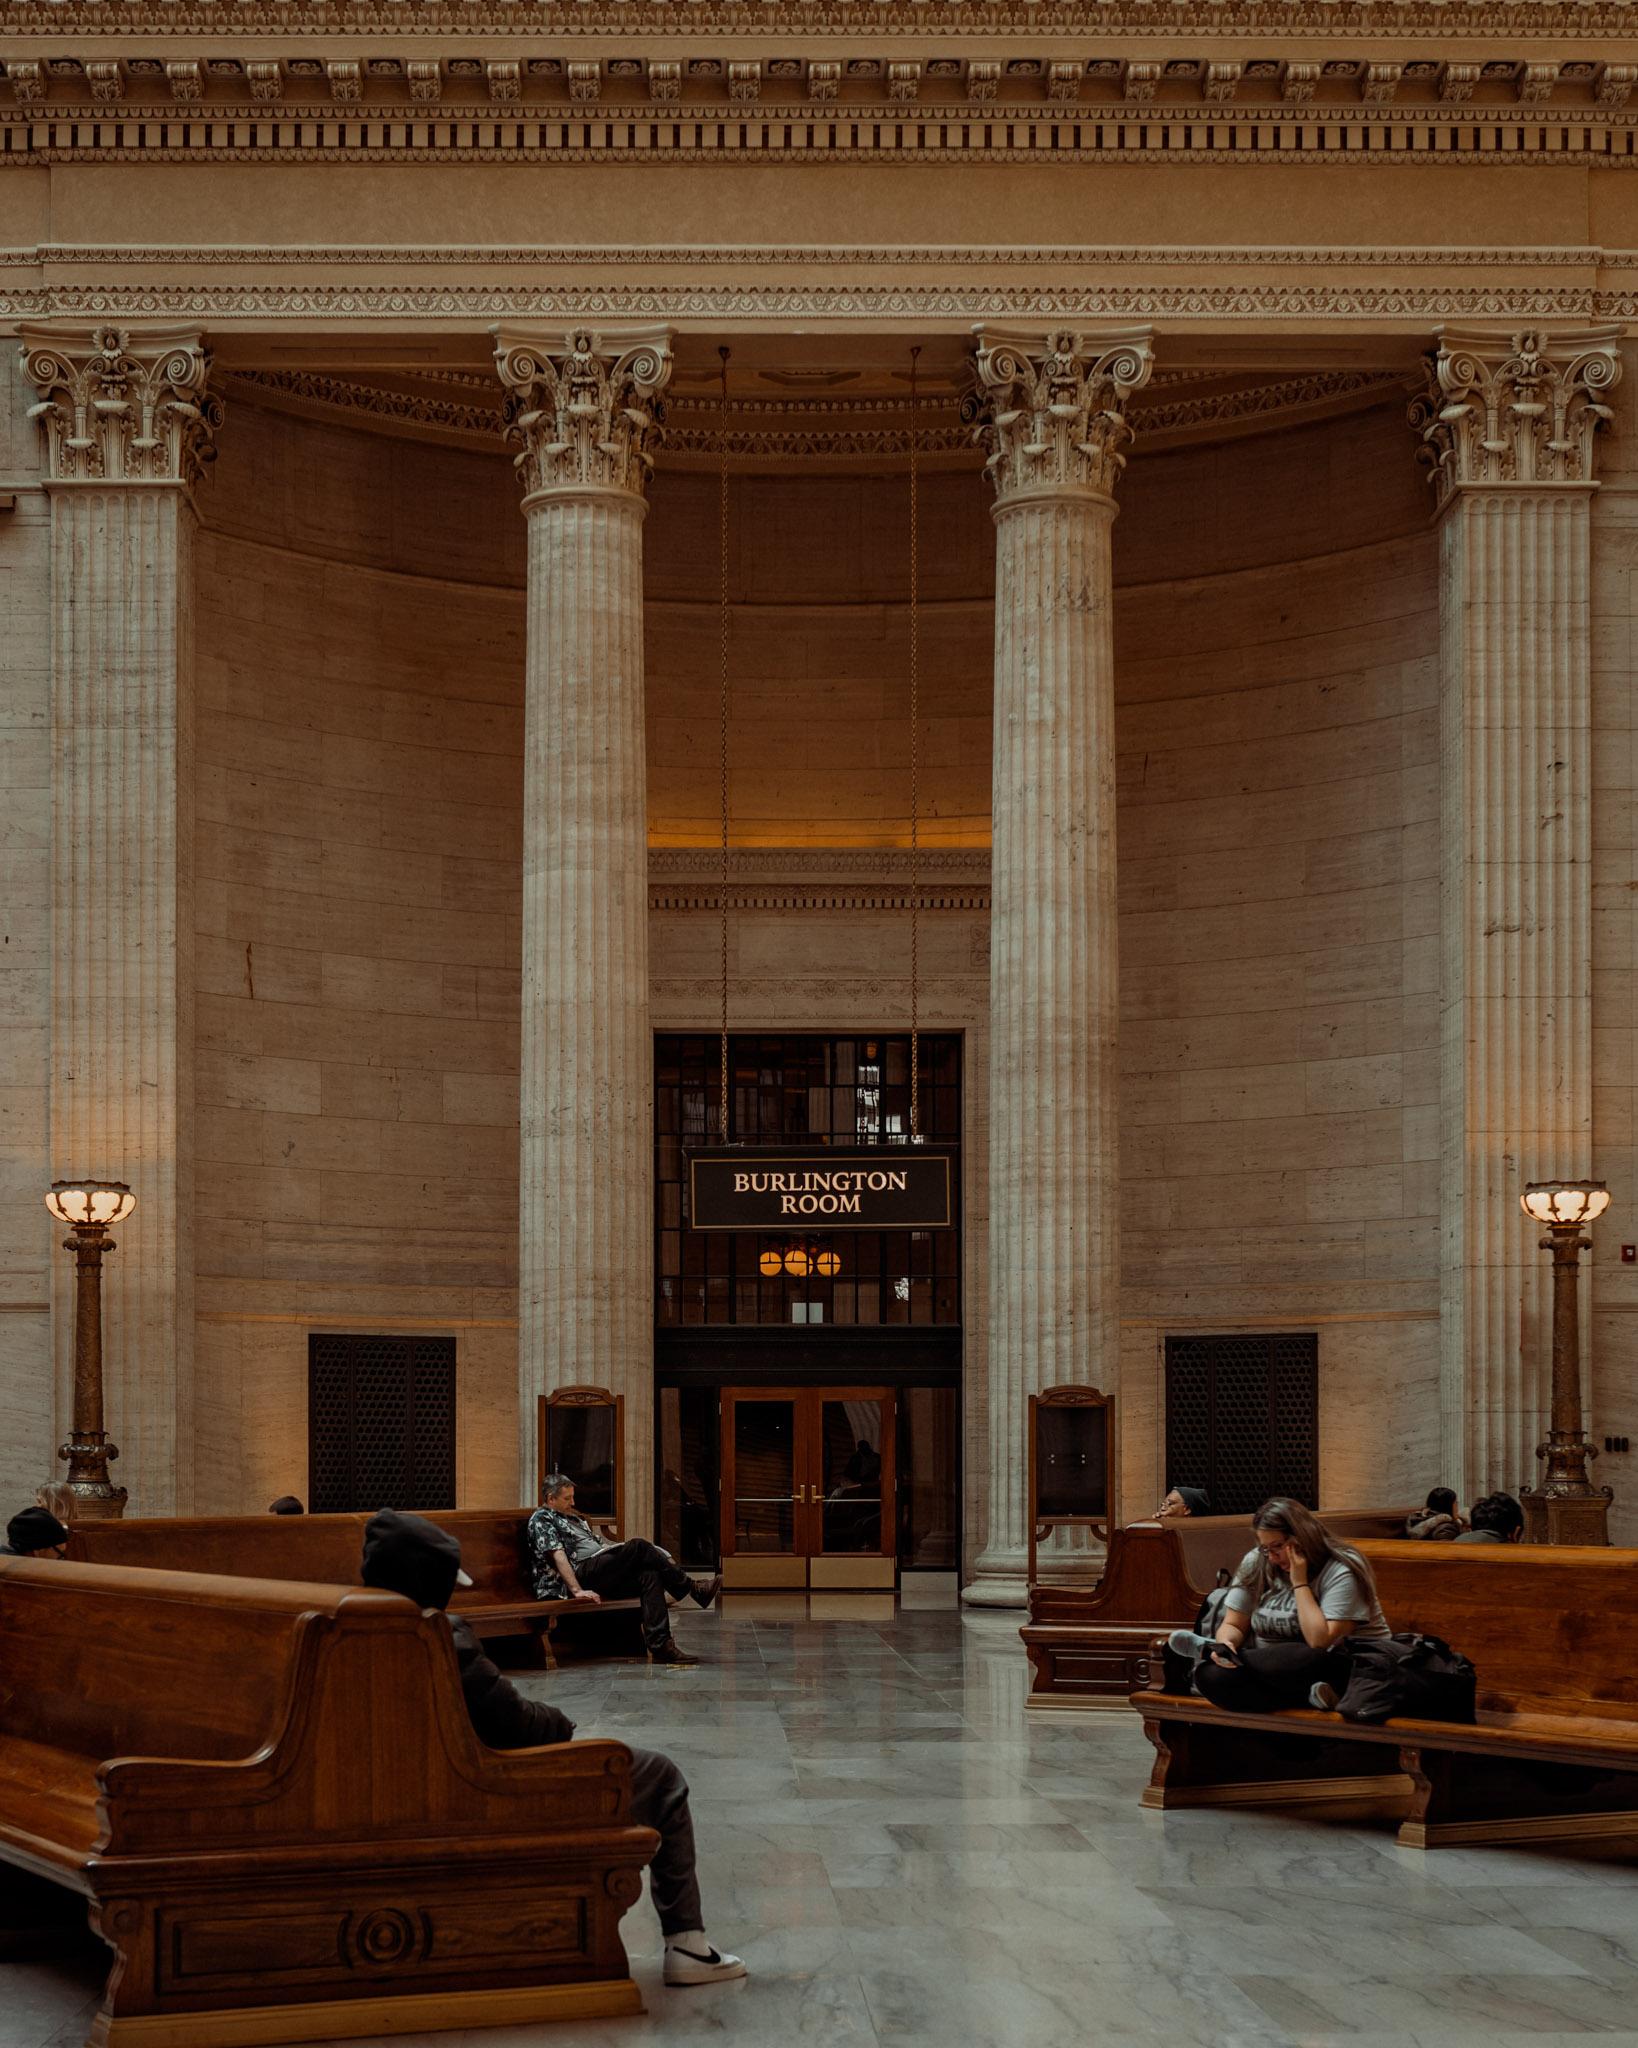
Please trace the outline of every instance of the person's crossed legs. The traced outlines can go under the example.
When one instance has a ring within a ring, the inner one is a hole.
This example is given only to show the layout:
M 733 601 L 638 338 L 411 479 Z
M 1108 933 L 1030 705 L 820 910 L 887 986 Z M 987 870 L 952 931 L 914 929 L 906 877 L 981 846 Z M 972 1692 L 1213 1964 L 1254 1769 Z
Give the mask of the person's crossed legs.
M 1205 1658 L 1194 1669 L 1195 1690 L 1216 1705 L 1230 1711 L 1261 1713 L 1306 1705 L 1312 1686 L 1322 1682 L 1341 1692 L 1346 1687 L 1350 1664 L 1345 1651 L 1315 1648 L 1303 1642 L 1282 1642 L 1243 1647 L 1240 1666 L 1228 1669 Z
M 605 1599 L 639 1598 L 645 1643 L 651 1653 L 662 1652 L 670 1642 L 672 1632 L 666 1596 L 701 1598 L 698 1583 L 669 1557 L 646 1539 L 631 1539 L 604 1550 L 575 1567 L 578 1583 Z

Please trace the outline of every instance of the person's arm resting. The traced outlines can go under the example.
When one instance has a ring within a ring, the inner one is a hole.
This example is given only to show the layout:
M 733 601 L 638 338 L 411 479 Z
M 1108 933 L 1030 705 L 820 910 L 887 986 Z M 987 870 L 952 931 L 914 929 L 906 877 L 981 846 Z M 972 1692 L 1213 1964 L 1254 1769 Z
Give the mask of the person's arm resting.
M 1215 1636 L 1217 1640 L 1237 1651 L 1247 1635 L 1249 1623 L 1249 1599 L 1242 1589 L 1236 1587 L 1229 1592 Z
M 1314 1649 L 1328 1649 L 1349 1636 L 1359 1624 L 1356 1616 L 1327 1614 L 1308 1580 L 1307 1563 L 1298 1552 L 1292 1558 L 1291 1576 L 1299 1625 L 1304 1642 Z M 1342 1590 L 1340 1600 L 1335 1594 L 1328 1597 L 1327 1605 L 1352 1605 L 1352 1574 L 1348 1573 L 1348 1589 Z
M 600 1596 L 594 1591 L 581 1587 L 575 1574 L 566 1550 L 559 1547 L 551 1553 L 552 1562 L 561 1579 L 571 1600 L 595 1604 L 600 1604 Z

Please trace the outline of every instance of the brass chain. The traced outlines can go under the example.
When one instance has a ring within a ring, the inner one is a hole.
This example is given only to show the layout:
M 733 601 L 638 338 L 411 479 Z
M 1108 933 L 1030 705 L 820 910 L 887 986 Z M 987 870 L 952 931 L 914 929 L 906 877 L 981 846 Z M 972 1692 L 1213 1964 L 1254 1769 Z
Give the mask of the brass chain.
M 909 609 L 910 759 L 910 892 L 911 926 L 910 971 L 911 1044 L 910 1127 L 912 1143 L 919 1137 L 919 922 L 920 900 L 919 867 L 919 408 L 917 378 L 918 346 L 911 349 L 910 390 L 910 597 Z
M 719 655 L 720 677 L 719 765 L 720 797 L 720 1080 L 719 1143 L 729 1143 L 729 907 L 729 527 L 728 420 L 728 346 L 719 347 L 721 386 L 718 439 L 719 467 L 719 557 L 720 579 Z

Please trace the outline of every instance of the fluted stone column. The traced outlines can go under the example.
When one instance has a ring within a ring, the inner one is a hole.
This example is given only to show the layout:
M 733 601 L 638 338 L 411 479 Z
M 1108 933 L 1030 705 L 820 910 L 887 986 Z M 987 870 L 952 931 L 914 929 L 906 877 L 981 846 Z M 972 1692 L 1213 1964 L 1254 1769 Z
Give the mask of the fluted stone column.
M 528 554 L 519 1312 L 522 1500 L 535 1498 L 537 1397 L 562 1385 L 601 1385 L 624 1397 L 623 1524 L 626 1534 L 648 1533 L 652 1520 L 653 1356 L 652 1046 L 648 1011 L 647 840 L 641 536 L 648 474 L 671 360 L 667 330 L 539 332 L 499 328 L 496 355 L 523 482 Z
M 994 714 L 990 1115 L 989 1536 L 965 1598 L 979 1604 L 1024 1605 L 1027 1564 L 1027 1395 L 1060 1382 L 1115 1388 L 1119 1333 L 1118 994 L 1111 539 L 1128 395 L 1146 382 L 1151 366 L 1149 330 L 1046 334 L 980 330 L 974 415 L 988 453 L 997 537 Z M 1061 1543 L 1043 1551 L 1043 1570 L 1074 1562 Z
M 1466 1498 L 1537 1485 L 1536 1444 L 1546 1435 L 1551 1373 L 1551 1267 L 1517 1199 L 1529 1181 L 1592 1173 L 1589 565 L 1595 434 L 1610 414 L 1600 398 L 1619 378 L 1618 329 L 1536 332 L 1444 328 L 1428 364 L 1428 394 L 1411 408 L 1437 495 L 1441 553 L 1442 1109 L 1442 1478 Z
M 33 410 L 47 436 L 52 513 L 53 845 L 51 1156 L 54 1172 L 128 1181 L 138 1199 L 103 1273 L 106 1425 L 122 1456 L 111 1477 L 130 1491 L 130 1513 L 187 1513 L 192 1507 L 193 1321 L 193 490 L 221 413 L 207 389 L 210 359 L 196 328 L 23 327 L 23 365 L 42 397 Z M 73 1332 L 71 1261 L 55 1260 L 54 1335 L 59 1387 L 66 1387 Z

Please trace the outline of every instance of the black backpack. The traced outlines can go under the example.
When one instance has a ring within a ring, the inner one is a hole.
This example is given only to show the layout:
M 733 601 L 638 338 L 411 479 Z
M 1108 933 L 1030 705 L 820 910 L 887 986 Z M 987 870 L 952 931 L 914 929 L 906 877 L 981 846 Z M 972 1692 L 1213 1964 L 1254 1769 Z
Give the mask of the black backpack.
M 1379 1723 L 1397 1717 L 1472 1724 L 1476 1717 L 1476 1670 L 1470 1661 L 1439 1638 L 1421 1634 L 1397 1634 L 1384 1638 L 1353 1639 L 1349 1645 L 1351 1672 L 1338 1706 L 1344 1718 L 1361 1723 Z

